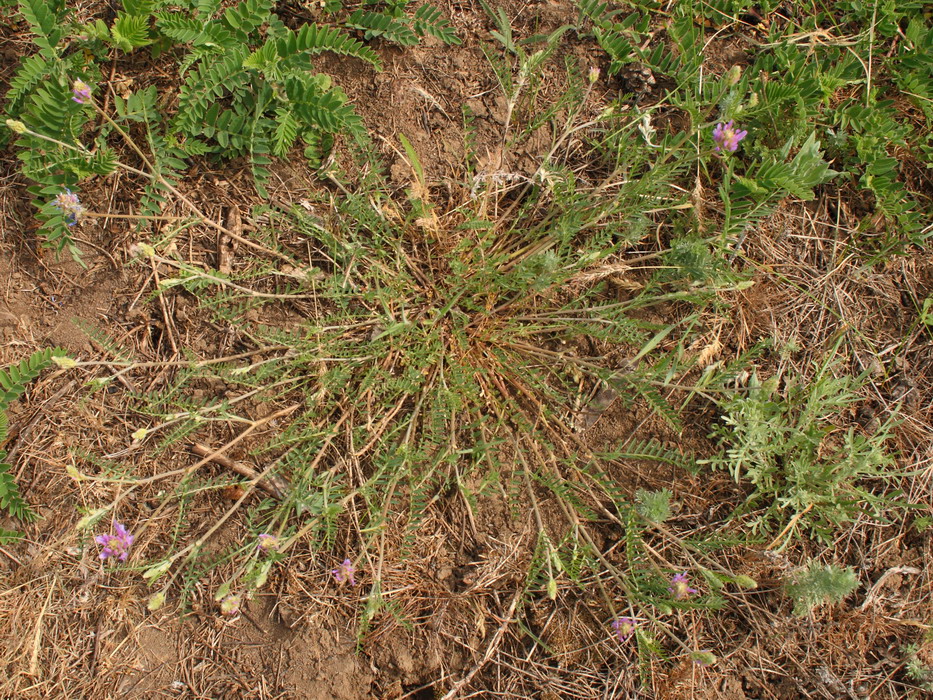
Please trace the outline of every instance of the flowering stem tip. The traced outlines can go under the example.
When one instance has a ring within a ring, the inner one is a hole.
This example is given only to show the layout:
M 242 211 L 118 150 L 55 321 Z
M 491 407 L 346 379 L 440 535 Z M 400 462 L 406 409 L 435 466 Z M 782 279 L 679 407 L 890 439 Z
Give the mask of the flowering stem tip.
M 638 621 L 632 618 L 624 617 L 616 619 L 612 624 L 612 627 L 615 631 L 620 642 L 624 642 L 633 636 L 638 625 Z
M 220 603 L 220 610 L 223 615 L 231 617 L 239 613 L 242 602 L 242 594 L 230 594 L 223 598 Z
M 348 582 L 353 586 L 358 585 L 354 577 L 356 570 L 349 558 L 343 561 L 339 566 L 331 571 L 332 574 L 338 584 L 342 584 Z
M 117 521 L 113 521 L 113 525 L 116 535 L 111 534 L 99 535 L 95 537 L 95 541 L 104 548 L 99 555 L 101 560 L 105 560 L 111 557 L 115 557 L 122 561 L 126 561 L 131 547 L 135 539 L 133 535 L 129 533 L 125 527 Z
M 280 544 L 279 538 L 274 535 L 266 533 L 260 533 L 258 537 L 257 549 L 262 553 L 277 551 Z
M 675 599 L 682 600 L 699 591 L 690 587 L 686 572 L 673 575 L 671 580 L 671 584 L 668 589 Z
M 52 204 L 61 210 L 64 216 L 66 223 L 70 226 L 76 225 L 84 216 L 86 212 L 85 208 L 80 202 L 78 196 L 66 188 L 65 192 L 58 194 Z
M 72 85 L 73 101 L 74 101 L 80 104 L 85 104 L 91 100 L 91 88 L 87 84 L 80 80 L 75 80 Z
M 731 152 L 736 152 L 739 142 L 746 137 L 748 132 L 745 130 L 738 130 L 733 127 L 734 122 L 731 120 L 725 124 L 717 124 L 713 131 L 713 139 L 716 144 L 715 151 L 725 150 Z
M 26 133 L 28 129 L 23 122 L 16 120 L 11 119 L 7 119 L 5 123 L 7 127 L 15 133 L 21 135 Z

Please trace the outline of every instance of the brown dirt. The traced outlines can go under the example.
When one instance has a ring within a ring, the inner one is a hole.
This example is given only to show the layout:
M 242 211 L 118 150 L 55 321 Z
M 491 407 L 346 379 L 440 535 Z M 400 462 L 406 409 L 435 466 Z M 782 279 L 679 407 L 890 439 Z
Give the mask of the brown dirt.
M 846 603 L 801 620 L 792 617 L 779 581 L 815 551 L 733 547 L 725 553 L 733 571 L 753 576 L 761 585 L 756 591 L 728 594 L 741 603 L 718 615 L 684 614 L 692 647 L 717 649 L 723 661 L 713 668 L 648 659 L 652 688 L 640 684 L 638 654 L 614 643 L 591 596 L 563 582 L 557 603 L 541 597 L 520 612 L 531 636 L 507 622 L 531 555 L 536 527 L 528 513 L 512 513 L 498 497 L 480 497 L 473 511 L 451 498 L 428 519 L 405 560 L 386 558 L 382 586 L 395 614 L 382 613 L 360 634 L 367 579 L 358 588 L 337 588 L 327 571 L 336 564 L 297 548 L 235 621 L 220 618 L 209 587 L 196 583 L 177 611 L 148 613 L 141 579 L 104 568 L 75 526 L 83 512 L 114 499 L 115 489 L 69 478 L 68 466 L 93 474 L 92 454 L 119 454 L 143 476 L 190 465 L 195 458 L 181 450 L 161 456 L 158 464 L 135 464 L 131 434 L 138 426 L 125 394 L 171 385 L 173 373 L 155 370 L 92 393 L 60 371 L 45 373 L 13 408 L 10 420 L 19 432 L 9 445 L 19 485 L 43 517 L 25 529 L 25 540 L 0 545 L 0 698 L 338 698 L 438 698 L 475 667 L 482 667 L 465 691 L 473 697 L 536 698 L 898 698 L 888 684 L 901 670 L 899 647 L 929 629 L 931 538 L 899 524 L 856 523 L 832 545 L 838 560 L 856 566 L 862 586 Z M 805 206 L 789 203 L 746 242 L 746 256 L 757 268 L 754 286 L 728 300 L 735 309 L 731 328 L 710 316 L 707 332 L 709 362 L 732 359 L 765 337 L 800 348 L 792 357 L 763 357 L 760 371 L 813 373 L 812 361 L 850 327 L 860 331 L 848 337 L 860 366 L 877 373 L 870 410 L 884 417 L 900 406 L 908 419 L 898 435 L 905 467 L 929 464 L 933 430 L 933 344 L 919 331 L 903 336 L 915 315 L 915 302 L 933 294 L 933 258 L 925 252 L 894 260 L 886 270 L 864 269 L 846 251 L 830 201 Z M 152 300 L 152 268 L 125 265 L 134 233 L 115 221 L 84 228 L 87 270 L 39 251 L 29 233 L 26 200 L 9 151 L 2 153 L 4 189 L 0 196 L 0 364 L 8 365 L 36 349 L 57 344 L 81 359 L 112 360 L 120 350 L 100 343 L 105 335 L 140 359 L 171 359 L 182 345 L 204 358 L 243 351 L 245 340 L 179 292 Z M 460 180 L 466 160 L 463 108 L 472 115 L 473 145 L 480 172 L 531 174 L 551 135 L 535 134 L 518 150 L 502 149 L 505 106 L 478 43 L 491 27 L 476 2 L 450 2 L 446 9 L 465 41 L 458 49 L 429 44 L 404 51 L 382 46 L 383 74 L 324 56 L 318 69 L 335 75 L 384 149 L 392 179 L 401 189 L 412 179 L 397 139 L 400 132 L 411 140 L 433 183 Z M 742 491 L 725 475 L 638 463 L 611 475 L 625 490 L 670 488 L 678 511 L 669 526 L 681 533 L 707 532 L 741 500 Z M 677 433 L 640 405 L 615 400 L 600 409 L 582 435 L 591 447 L 612 445 L 637 433 L 702 456 L 709 455 L 710 408 L 697 401 L 684 433 Z M 127 503 L 143 527 L 137 546 L 163 546 L 181 515 L 193 532 L 202 532 L 230 505 L 229 494 L 210 492 L 163 511 L 154 490 Z M 198 166 L 183 186 L 217 221 L 233 203 L 252 203 L 248 174 Z M 547 31 L 571 20 L 570 2 L 503 2 L 518 36 Z M 295 202 L 317 184 L 301 167 L 277 166 L 271 192 L 276 201 Z M 184 241 L 190 259 L 213 263 L 217 240 L 204 229 Z M 711 69 L 719 73 L 745 57 L 743 46 L 724 46 L 712 54 Z M 86 193 L 87 202 L 104 211 L 119 186 L 108 183 Z M 234 518 L 217 537 L 216 552 L 249 531 Z M 564 52 L 588 64 L 601 54 L 588 45 L 570 40 Z M 617 558 L 621 530 L 609 524 L 600 533 L 604 550 Z M 543 91 L 559 89 L 563 54 L 542 75 Z M 208 444 L 223 445 L 231 433 L 212 424 L 198 438 Z M 545 511 L 545 525 L 558 541 L 566 528 L 558 511 Z M 293 309 L 255 320 L 286 326 L 302 318 Z M 929 501 L 928 475 L 913 481 L 912 501 Z M 619 85 L 603 78 L 597 89 L 610 100 Z M 244 404 L 253 419 L 269 415 L 267 406 Z M 225 387 L 205 384 L 196 390 L 213 397 Z M 249 461 L 248 443 L 228 455 Z M 270 428 L 254 436 L 257 445 L 275 432 Z M 0 517 L 0 528 L 18 524 Z

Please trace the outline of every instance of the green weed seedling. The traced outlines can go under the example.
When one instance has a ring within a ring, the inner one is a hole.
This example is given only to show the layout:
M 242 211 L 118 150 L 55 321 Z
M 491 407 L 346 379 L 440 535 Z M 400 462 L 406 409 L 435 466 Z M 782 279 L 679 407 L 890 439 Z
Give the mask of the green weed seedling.
M 808 564 L 806 569 L 798 573 L 785 587 L 786 592 L 794 601 L 794 615 L 806 616 L 819 606 L 828 602 L 838 603 L 858 587 L 858 579 L 851 567 L 841 568 L 831 564 L 824 565 L 814 559 Z
M 439 501 L 456 496 L 472 509 L 480 499 L 506 496 L 513 509 L 542 501 L 559 504 L 570 529 L 542 537 L 526 591 L 558 598 L 568 582 L 580 585 L 606 564 L 588 533 L 610 502 L 617 506 L 616 520 L 631 542 L 633 571 L 611 568 L 612 587 L 621 587 L 645 649 L 658 647 L 653 638 L 662 633 L 688 655 L 693 653 L 671 629 L 675 611 L 716 606 L 714 585 L 744 584 L 663 523 L 668 494 L 644 494 L 637 511 L 609 474 L 635 459 L 686 465 L 685 457 L 651 442 L 635 442 L 593 454 L 573 430 L 583 388 L 605 387 L 630 406 L 641 400 L 674 427 L 680 420 L 670 399 L 675 377 L 689 369 L 686 351 L 696 319 L 690 303 L 705 300 L 731 283 L 678 278 L 681 266 L 646 267 L 643 287 L 621 300 L 606 281 L 631 249 L 656 229 L 658 212 L 680 210 L 689 195 L 680 184 L 698 161 L 682 133 L 644 135 L 640 119 L 612 110 L 586 122 L 580 101 L 590 99 L 594 81 L 588 71 L 572 68 L 566 93 L 555 97 L 567 110 L 552 110 L 535 89 L 531 66 L 550 58 L 555 41 L 544 37 L 539 51 L 524 48 L 507 61 L 497 55 L 498 67 L 514 73 L 502 86 L 527 84 L 513 93 L 514 121 L 502 131 L 505 147 L 529 136 L 529 120 L 550 113 L 553 140 L 536 172 L 515 181 L 480 169 L 449 199 L 439 196 L 411 143 L 401 137 L 399 153 L 411 164 L 411 184 L 401 199 L 381 174 L 383 168 L 367 150 L 357 150 L 357 181 L 342 174 L 340 197 L 324 191 L 307 195 L 320 215 L 263 208 L 266 241 L 285 229 L 302 232 L 311 257 L 288 276 L 267 265 L 238 278 L 198 267 L 148 244 L 138 246 L 140 260 L 176 269 L 160 283 L 160 293 L 184 288 L 220 321 L 248 335 L 264 357 L 180 367 L 170 388 L 137 398 L 139 416 L 148 417 L 133 436 L 155 454 L 194 434 L 208 421 L 253 424 L 236 409 L 245 398 L 286 406 L 277 433 L 254 452 L 257 459 L 290 483 L 280 500 L 268 498 L 248 510 L 253 540 L 209 559 L 202 551 L 205 538 L 186 543 L 182 524 L 171 552 L 146 566 L 142 576 L 157 588 L 149 607 L 158 608 L 179 583 L 184 592 L 214 567 L 227 564 L 226 582 L 216 592 L 217 604 L 230 615 L 266 583 L 277 561 L 299 540 L 324 556 L 339 551 L 332 573 L 335 586 L 369 585 L 362 628 L 379 614 L 395 614 L 381 594 L 386 557 L 402 556 Z M 308 312 L 306 322 L 289 330 L 246 321 L 244 311 L 297 303 Z M 688 565 L 680 571 L 661 566 L 637 541 L 648 533 L 683 548 Z M 162 130 L 149 115 L 157 106 L 153 94 L 143 91 L 118 106 L 117 119 Z M 185 388 L 200 378 L 224 381 L 233 395 L 218 402 L 192 403 Z M 183 506 L 201 491 L 222 486 L 218 481 L 185 479 L 166 498 Z M 667 324 L 650 323 L 641 315 L 652 306 L 684 302 L 684 319 Z M 579 163 L 567 160 L 565 146 L 578 138 L 587 144 Z M 638 264 L 664 258 L 664 252 L 637 255 Z M 355 525 L 348 536 L 345 522 L 351 502 Z M 239 502 L 218 519 L 222 523 L 241 507 Z
M 908 680 L 915 684 L 920 691 L 926 693 L 933 693 L 933 667 L 929 662 L 925 662 L 921 656 L 923 648 L 931 643 L 931 635 L 927 631 L 922 643 L 912 643 L 900 648 L 905 660 L 904 664 L 905 668 L 904 674 Z
M 837 528 L 860 513 L 874 512 L 886 503 L 867 488 L 872 480 L 885 480 L 894 477 L 894 459 L 885 446 L 889 439 L 892 421 L 869 436 L 854 428 L 840 429 L 834 422 L 846 408 L 859 400 L 858 390 L 863 382 L 858 378 L 832 376 L 831 365 L 825 365 L 811 384 L 798 384 L 787 381 L 783 392 L 779 391 L 779 377 L 762 382 L 753 374 L 746 390 L 737 392 L 720 402 L 723 418 L 712 434 L 724 449 L 720 454 L 702 462 L 729 472 L 737 482 L 750 484 L 754 489 L 741 511 L 762 507 L 763 511 L 753 518 L 751 532 L 789 524 L 795 532 L 809 531 L 823 538 L 831 537 Z

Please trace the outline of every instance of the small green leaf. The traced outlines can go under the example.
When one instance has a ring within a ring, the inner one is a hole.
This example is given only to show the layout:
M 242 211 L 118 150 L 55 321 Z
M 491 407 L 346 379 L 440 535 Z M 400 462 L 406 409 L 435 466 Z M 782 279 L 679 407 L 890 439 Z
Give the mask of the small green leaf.
M 273 560 L 267 560 L 260 564 L 255 571 L 251 587 L 252 590 L 256 590 L 262 588 L 265 584 L 268 578 L 268 576 L 273 564 Z
M 423 191 L 425 187 L 425 180 L 423 167 L 414 148 L 411 143 L 403 133 L 399 133 L 399 139 L 405 149 L 409 162 L 417 177 L 418 181 Z

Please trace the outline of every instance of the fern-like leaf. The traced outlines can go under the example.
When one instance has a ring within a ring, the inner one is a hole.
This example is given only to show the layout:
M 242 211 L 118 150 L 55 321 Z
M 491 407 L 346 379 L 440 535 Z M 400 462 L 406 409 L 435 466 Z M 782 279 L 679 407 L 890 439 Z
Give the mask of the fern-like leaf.
M 597 42 L 608 54 L 611 60 L 609 69 L 609 73 L 614 74 L 618 72 L 624 64 L 630 62 L 634 49 L 630 40 L 618 33 L 606 30 L 598 29 L 596 33 Z
M 807 569 L 799 573 L 791 582 L 786 585 L 786 592 L 795 600 L 794 615 L 804 616 L 817 606 L 828 601 L 839 603 L 850 593 L 858 587 L 858 579 L 851 567 L 842 568 L 831 564 L 823 566 L 816 560 L 812 560 L 809 564 Z
M 0 425 L 0 442 L 6 439 L 7 429 L 7 420 L 5 412 L 9 405 L 24 392 L 27 384 L 37 377 L 42 370 L 49 365 L 53 356 L 64 356 L 66 352 L 57 348 L 37 351 L 19 363 L 0 371 Z M 21 495 L 18 487 L 11 473 L 12 467 L 6 461 L 7 453 L 0 449 L 0 509 L 4 510 L 14 517 L 27 521 L 34 521 L 38 516 Z
M 272 5 L 271 0 L 244 0 L 240 4 L 224 11 L 223 21 L 238 41 L 246 42 L 250 40 L 252 33 L 268 20 Z
M 220 0 L 196 0 L 195 9 L 198 16 L 203 20 L 212 17 L 218 10 L 220 6 Z
M 273 154 L 278 157 L 284 157 L 296 141 L 299 127 L 299 123 L 290 109 L 285 107 L 281 107 L 276 110 L 276 125 L 273 137 L 272 149 Z
M 325 91 L 320 90 L 316 81 L 298 77 L 289 79 L 286 83 L 286 92 L 298 115 L 308 123 L 315 125 L 326 131 L 337 133 L 345 129 L 350 133 L 359 134 L 364 130 L 362 121 L 348 102 L 345 93 L 338 87 Z
M 327 51 L 343 55 L 353 56 L 369 63 L 378 69 L 381 69 L 381 63 L 377 54 L 371 49 L 365 46 L 359 41 L 337 28 L 333 27 L 323 27 L 308 23 L 296 32 L 290 30 L 275 41 L 279 56 L 283 59 L 305 53 L 317 54 Z
M 613 459 L 630 459 L 652 461 L 688 468 L 689 459 L 680 452 L 668 449 L 653 440 L 634 441 L 623 448 L 610 454 Z
M 606 28 L 612 24 L 612 17 L 621 10 L 611 11 L 609 3 L 598 0 L 580 0 L 577 2 L 581 21 L 586 18 L 593 22 L 597 27 Z
M 20 10 L 35 35 L 35 42 L 43 55 L 50 59 L 57 58 L 57 46 L 63 35 L 64 31 L 59 21 L 59 15 L 63 9 L 63 0 L 20 0 Z
M 412 25 L 416 33 L 420 36 L 429 35 L 441 40 L 448 45 L 460 45 L 461 41 L 447 19 L 443 17 L 441 11 L 432 5 L 426 4 L 418 8 L 413 17 Z
M 6 462 L 6 453 L 0 450 L 0 510 L 4 510 L 12 516 L 26 522 L 32 522 L 38 519 L 38 515 L 21 495 L 18 487 L 11 473 L 11 465 Z
M 327 132 L 322 132 L 317 130 L 304 133 L 302 138 L 306 145 L 304 151 L 304 155 L 311 167 L 315 170 L 322 168 L 334 145 L 334 139 L 333 135 Z
M 7 107 L 7 113 L 13 116 L 17 116 L 22 104 L 35 87 L 48 77 L 53 63 L 40 53 L 24 59 L 10 83 L 10 90 L 6 93 Z
M 37 351 L 17 365 L 12 365 L 4 370 L 0 370 L 0 411 L 5 411 L 11 403 L 23 393 L 27 384 L 37 377 L 41 371 L 49 365 L 53 356 L 61 357 L 66 354 L 64 350 L 56 348 Z
M 198 18 L 190 17 L 166 12 L 156 15 L 156 24 L 159 31 L 175 43 L 192 45 L 215 49 L 221 48 L 225 49 L 233 47 L 237 42 L 232 33 L 218 23 L 206 23 Z
M 164 4 L 164 0 L 121 0 L 125 13 L 129 15 L 140 16 L 149 16 L 160 6 Z
M 403 46 L 412 46 L 418 44 L 418 38 L 414 30 L 406 23 L 389 15 L 358 9 L 350 15 L 347 21 L 347 26 L 364 32 L 364 36 L 367 40 L 377 37 L 381 37 Z
M 179 93 L 179 108 L 173 124 L 173 130 L 193 135 L 197 134 L 199 126 L 204 123 L 204 117 L 207 110 L 211 105 L 216 104 L 217 99 L 242 88 L 249 80 L 249 76 L 242 66 L 245 55 L 245 49 L 238 47 L 216 56 L 205 56 L 196 69 L 189 74 Z

